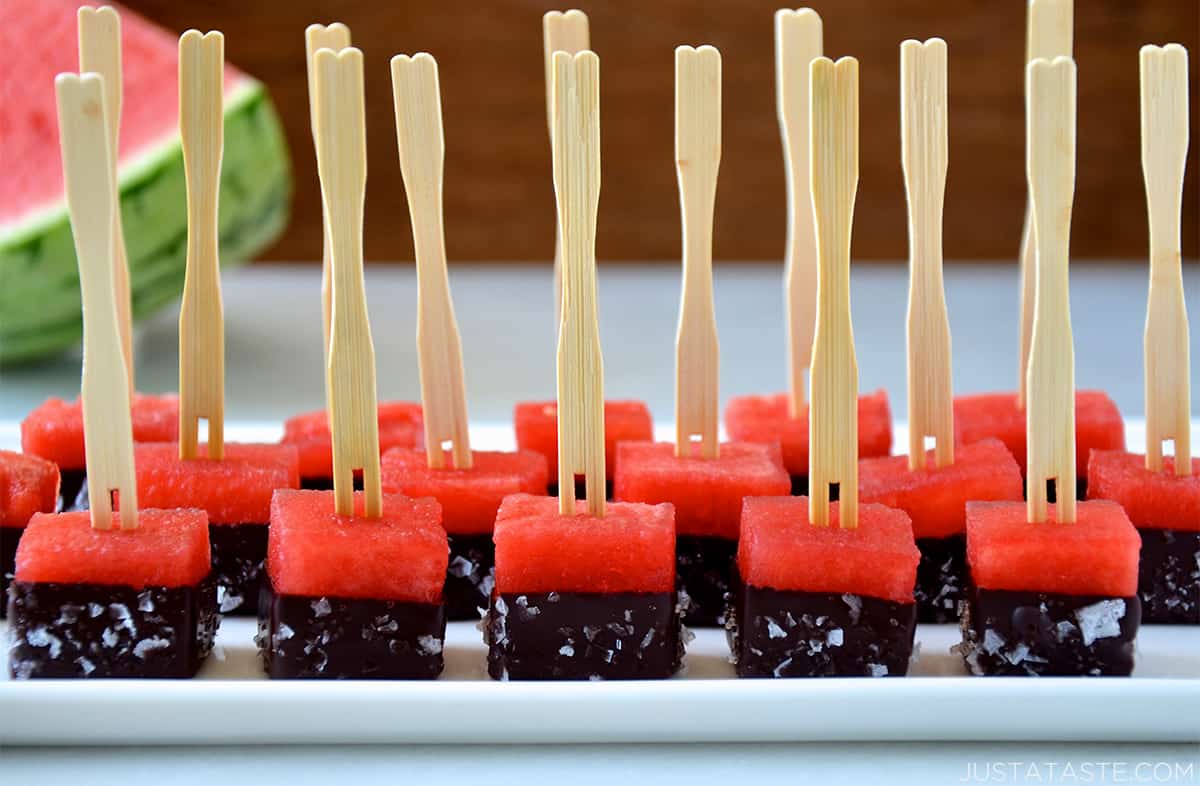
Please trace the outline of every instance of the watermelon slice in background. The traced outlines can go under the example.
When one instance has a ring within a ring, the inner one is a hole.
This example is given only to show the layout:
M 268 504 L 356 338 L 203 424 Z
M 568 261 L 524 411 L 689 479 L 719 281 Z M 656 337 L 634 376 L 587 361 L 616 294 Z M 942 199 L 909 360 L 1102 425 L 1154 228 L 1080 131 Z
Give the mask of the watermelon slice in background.
M 64 193 L 53 82 L 57 73 L 78 71 L 76 14 L 80 3 L 73 0 L 3 0 L 0 4 L 0 142 L 4 162 L 0 182 L 0 363 L 27 361 L 73 346 L 82 335 L 81 306 L 76 262 Z M 135 316 L 144 316 L 179 296 L 183 286 L 186 252 L 186 187 L 178 125 L 177 36 L 118 6 L 122 28 L 124 89 L 121 123 L 118 178 Z M 228 66 L 225 78 L 224 142 L 219 221 L 221 263 L 230 264 L 246 259 L 273 241 L 286 225 L 291 187 L 291 170 L 282 127 L 263 84 Z

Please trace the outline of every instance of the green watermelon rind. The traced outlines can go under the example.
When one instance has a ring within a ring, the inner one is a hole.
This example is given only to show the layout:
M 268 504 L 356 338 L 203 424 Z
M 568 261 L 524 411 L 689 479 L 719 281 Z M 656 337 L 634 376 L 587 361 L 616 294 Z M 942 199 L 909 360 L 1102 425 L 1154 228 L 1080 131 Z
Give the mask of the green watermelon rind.
M 65 200 L 0 235 L 0 365 L 27 362 L 69 349 L 82 337 L 81 305 L 77 265 Z M 264 85 L 245 79 L 228 94 L 224 112 L 225 140 L 219 204 L 220 259 L 223 267 L 247 260 L 276 239 L 287 223 L 292 186 L 292 173 L 282 126 Z M 144 317 L 177 298 L 182 290 L 186 261 L 186 184 L 179 135 L 172 135 L 134 160 L 122 164 L 119 187 L 135 317 Z

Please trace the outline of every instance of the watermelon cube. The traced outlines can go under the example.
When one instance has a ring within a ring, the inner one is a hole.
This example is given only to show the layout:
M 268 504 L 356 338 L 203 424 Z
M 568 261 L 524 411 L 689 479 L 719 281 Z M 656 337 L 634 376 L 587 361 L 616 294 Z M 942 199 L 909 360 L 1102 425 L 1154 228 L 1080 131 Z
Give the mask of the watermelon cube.
M 1079 502 L 1074 524 L 1058 524 L 1055 505 L 1050 505 L 1046 523 L 1028 523 L 1025 502 L 972 502 L 967 504 L 967 552 L 972 584 L 962 621 L 963 643 L 958 647 L 974 674 L 1029 675 L 1128 675 L 1133 669 L 1133 643 L 1141 616 L 1137 591 L 1140 537 L 1121 507 L 1112 501 Z
M 960 444 L 967 444 L 991 437 L 999 438 L 1007 446 L 1025 475 L 1027 458 L 1026 435 L 1027 422 L 1025 409 L 1019 408 L 1015 392 L 957 396 L 954 401 L 955 439 Z M 1114 401 L 1102 391 L 1080 389 L 1076 394 L 1076 459 L 1079 499 L 1086 494 L 1088 456 L 1092 450 L 1125 449 L 1124 421 Z
M 957 448 L 954 464 L 939 468 L 934 463 L 934 451 L 927 452 L 925 467 L 910 472 L 907 455 L 861 459 L 859 473 L 859 497 L 862 502 L 878 503 L 903 510 L 909 514 L 921 557 L 915 592 L 919 622 L 941 623 L 957 621 L 958 602 L 963 599 L 967 581 L 965 522 L 967 502 L 981 500 L 1020 501 L 1023 497 L 1021 474 L 1016 461 L 1002 442 L 993 438 Z
M 546 457 L 552 494 L 558 483 L 558 454 L 557 403 L 552 401 L 518 403 L 514 410 L 514 427 L 518 449 L 537 451 Z M 645 402 L 630 400 L 612 400 L 604 402 L 605 447 L 607 476 L 610 482 L 614 475 L 617 443 L 624 441 L 649 441 L 653 439 L 653 423 L 650 411 Z M 583 497 L 582 489 L 577 496 Z
M 623 442 L 618 445 L 613 497 L 624 502 L 670 503 L 675 507 L 677 587 L 686 625 L 724 625 L 725 595 L 730 591 L 743 499 L 750 496 L 788 495 L 792 486 L 777 444 L 732 442 L 721 445 L 718 458 L 706 459 L 698 455 L 676 457 L 673 443 Z
M 24 528 L 35 513 L 52 513 L 57 509 L 60 477 L 58 467 L 50 461 L 34 456 L 0 449 L 0 620 L 7 614 L 7 590 L 14 571 L 16 550 Z
M 478 620 L 479 610 L 488 608 L 494 582 L 493 574 L 495 551 L 491 533 L 500 504 L 507 495 L 518 493 L 542 494 L 546 491 L 548 472 L 545 457 L 534 451 L 503 452 L 472 451 L 472 468 L 462 470 L 453 468 L 430 469 L 424 450 L 396 448 L 385 453 L 382 462 L 382 482 L 384 493 L 396 493 L 414 497 L 433 497 L 442 505 L 442 524 L 448 535 L 450 551 L 449 563 L 444 590 L 447 616 L 449 620 Z
M 304 488 L 332 489 L 332 440 L 326 409 L 297 415 L 285 421 L 282 443 L 295 446 L 299 452 L 299 470 Z M 379 442 L 381 454 L 392 448 L 423 448 L 423 416 L 420 404 L 408 402 L 383 402 L 378 405 Z
M 61 492 L 64 510 L 74 507 L 81 494 L 85 494 L 86 468 L 82 406 L 80 398 L 70 402 L 51 397 L 30 413 L 21 424 L 21 439 L 23 452 L 47 459 L 58 465 L 62 475 Z M 173 441 L 178 438 L 179 402 L 176 395 L 150 395 L 136 394 L 131 409 L 133 439 L 137 442 L 158 442 Z
M 1200 624 L 1200 458 L 1192 458 L 1192 474 L 1178 477 L 1174 472 L 1175 463 L 1172 457 L 1164 457 L 1162 472 L 1152 472 L 1146 469 L 1144 456 L 1118 451 L 1093 451 L 1090 458 L 1088 498 L 1113 500 L 1121 505 L 1141 537 L 1138 588 L 1144 622 L 1162 624 Z
M 807 495 L 807 478 L 809 470 L 809 414 L 807 409 L 796 418 L 789 416 L 789 397 L 783 393 L 770 395 L 752 395 L 732 397 L 725 411 L 725 427 L 731 439 L 737 441 L 781 444 L 784 466 L 793 478 L 793 494 Z M 860 458 L 889 455 L 892 443 L 892 426 L 890 409 L 886 391 L 880 390 L 870 394 L 860 396 L 858 402 L 858 449 Z
M 679 669 L 683 652 L 675 589 L 675 512 L 670 504 L 610 503 L 603 519 L 587 514 L 584 501 L 577 502 L 576 515 L 560 515 L 556 498 L 517 494 L 504 499 L 495 523 L 496 585 L 484 626 L 489 675 L 498 680 L 599 679 L 647 679 L 668 677 Z
M 167 510 L 140 510 L 138 529 L 93 530 L 88 512 L 36 514 L 28 524 L 17 551 L 15 578 L 8 598 L 14 637 L 9 663 L 13 678 L 61 677 L 192 677 L 211 649 L 218 622 L 215 606 L 215 587 L 211 579 L 207 519 L 203 511 L 195 509 Z
M 298 455 L 295 448 L 289 445 L 225 443 L 225 458 L 219 461 L 203 458 L 181 461 L 176 443 L 146 443 L 135 446 L 139 504 L 163 508 L 171 506 L 195 507 L 205 510 L 208 515 L 214 577 L 217 583 L 219 609 L 222 613 L 248 615 L 255 614 L 267 544 L 267 526 L 272 495 L 276 489 L 299 487 Z M 201 445 L 197 455 L 206 456 L 206 446 Z
M 267 568 L 269 580 L 260 609 L 258 644 L 266 671 L 271 678 L 434 678 L 442 671 L 445 624 L 442 591 L 448 560 L 447 535 L 441 526 L 441 506 L 434 500 L 384 494 L 382 516 L 369 519 L 363 516 L 364 494 L 355 493 L 355 516 L 336 515 L 332 490 L 279 490 L 272 500 Z
M 739 580 L 731 599 L 730 618 L 731 643 L 739 677 L 868 676 L 906 675 L 916 629 L 913 593 L 919 556 L 907 513 L 878 504 L 860 504 L 858 527 L 851 529 L 840 528 L 840 503 L 831 503 L 831 525 L 825 528 L 810 524 L 808 497 L 750 497 L 744 501 L 737 558 Z

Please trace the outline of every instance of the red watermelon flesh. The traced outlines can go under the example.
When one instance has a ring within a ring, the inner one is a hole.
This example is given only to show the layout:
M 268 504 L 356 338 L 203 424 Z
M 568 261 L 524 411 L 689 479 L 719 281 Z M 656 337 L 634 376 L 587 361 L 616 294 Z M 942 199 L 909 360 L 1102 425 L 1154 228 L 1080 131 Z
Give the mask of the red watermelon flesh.
M 1028 523 L 1025 502 L 972 502 L 967 505 L 967 556 L 974 585 L 987 589 L 1117 597 L 1128 597 L 1136 594 L 1140 537 L 1120 505 L 1110 501 L 1078 502 L 1076 522 L 1072 524 L 1056 524 L 1056 505 L 1050 505 L 1046 523 Z
M 1175 460 L 1169 456 L 1163 457 L 1163 471 L 1154 473 L 1146 469 L 1144 456 L 1118 451 L 1092 451 L 1089 463 L 1088 498 L 1111 500 L 1120 504 L 1136 528 L 1200 531 L 1200 458 L 1193 458 L 1191 475 L 1181 477 L 1174 474 Z
M 789 473 L 794 476 L 807 476 L 809 472 L 809 415 L 807 410 L 798 418 L 789 417 L 788 394 L 738 396 L 731 399 L 725 411 L 725 427 L 731 439 L 737 441 L 781 444 L 784 464 Z M 860 457 L 884 456 L 890 453 L 892 441 L 892 426 L 890 409 L 886 391 L 879 390 L 858 398 L 858 448 Z
M 281 445 L 226 443 L 224 459 L 219 461 L 202 458 L 184 461 L 179 459 L 177 443 L 148 443 L 135 446 L 139 504 L 149 507 L 193 507 L 205 510 L 212 524 L 230 524 L 265 523 L 269 520 L 272 495 L 276 489 L 293 489 L 299 486 L 298 455 L 294 447 Z M 205 456 L 206 446 L 200 445 L 198 455 Z
M 471 469 L 430 469 L 424 450 L 396 448 L 387 452 L 382 459 L 382 481 L 384 491 L 414 497 L 434 497 L 442 505 L 442 525 L 449 534 L 478 534 L 492 531 L 500 504 L 507 495 L 519 493 L 544 494 L 548 483 L 548 471 L 545 459 L 541 454 L 531 451 L 505 452 L 473 451 Z
M 791 489 L 790 476 L 784 468 L 778 445 L 737 442 L 721 444 L 718 458 L 708 459 L 695 455 L 677 457 L 672 443 L 625 442 L 618 444 L 613 496 L 618 500 L 653 504 L 667 502 L 675 506 L 676 533 L 697 536 L 711 536 L 737 540 L 744 497 L 787 495 Z
M 518 449 L 536 451 L 545 456 L 548 464 L 550 483 L 558 483 L 558 460 L 557 405 L 555 401 L 545 402 L 522 402 L 517 404 L 514 411 L 514 424 Z M 625 441 L 649 441 L 653 439 L 653 421 L 648 407 L 644 402 L 631 400 L 612 400 L 604 402 L 604 418 L 607 476 L 611 479 L 614 475 L 617 442 Z
M 107 530 L 92 529 L 89 511 L 82 511 L 54 514 L 38 513 L 31 519 L 21 538 L 16 555 L 16 580 L 22 582 L 86 583 L 129 586 L 134 588 L 194 586 L 210 572 L 210 551 L 207 517 L 201 509 L 154 510 L 142 508 L 138 515 L 139 527 L 124 531 L 117 525 Z
M 675 576 L 675 540 L 674 509 L 668 504 L 608 503 L 603 519 L 587 514 L 586 503 L 578 500 L 574 517 L 559 515 L 558 498 L 520 494 L 507 497 L 500 507 L 495 524 L 496 566 L 496 591 L 504 593 L 565 592 L 598 593 L 634 592 L 649 593 L 674 591 Z
M 831 503 L 830 526 L 822 527 L 809 524 L 809 497 L 750 497 L 744 501 L 737 560 L 742 579 L 749 585 L 779 590 L 821 593 L 847 593 L 904 603 L 912 603 L 919 555 L 908 513 L 878 504 L 859 504 L 859 527 L 845 530 L 839 526 L 840 503 Z
M 53 461 L 63 470 L 85 470 L 86 464 L 82 403 L 80 399 L 69 402 L 56 398 L 50 398 L 30 413 L 21 424 L 22 451 Z M 131 411 L 134 442 L 166 442 L 178 439 L 179 403 L 176 395 L 150 395 L 136 394 Z
M 892 456 L 860 460 L 859 479 L 859 498 L 861 502 L 878 503 L 906 511 L 912 520 L 915 538 L 941 538 L 965 533 L 965 506 L 968 501 L 1023 500 L 1023 488 L 1020 470 L 1014 458 L 1002 442 L 993 438 L 957 448 L 954 463 L 941 469 L 933 464 L 934 450 L 927 453 L 925 467 L 914 472 L 909 470 L 907 456 Z
M 332 440 L 326 410 L 321 410 L 297 415 L 284 422 L 283 444 L 293 445 L 299 450 L 300 474 L 302 478 L 328 478 L 332 476 Z M 393 448 L 423 448 L 423 418 L 421 405 L 409 402 L 383 402 L 378 405 L 379 440 L 381 453 Z
M 1026 412 L 1017 406 L 1017 396 L 1013 392 L 957 396 L 954 401 L 955 433 L 956 443 L 967 444 L 993 436 L 1004 442 L 1025 475 L 1027 459 L 1026 430 Z M 1076 392 L 1076 462 L 1078 478 L 1086 480 L 1088 456 L 1091 450 L 1122 450 L 1125 446 L 1124 420 L 1112 399 L 1102 391 L 1081 390 Z
M 0 450 L 0 527 L 24 528 L 35 513 L 54 513 L 58 500 L 60 477 L 59 469 L 54 463 L 36 456 Z
M 0 226 L 10 226 L 32 216 L 39 209 L 62 201 L 64 190 L 59 144 L 54 80 L 58 73 L 78 71 L 77 0 L 39 0 L 20 4 L 21 11 L 6 18 L 5 42 L 45 42 L 32 49 L 8 45 L 0 47 L 0 72 L 4 73 L 2 93 L 8 106 L 19 107 L 20 116 L 7 117 L 0 124 L 0 146 L 6 162 L 5 175 L 0 181 Z M 177 36 L 157 27 L 127 9 L 118 7 L 121 23 L 123 95 L 119 147 L 121 164 L 131 162 L 161 141 L 178 136 Z M 225 67 L 226 93 L 246 78 L 232 67 Z
M 382 517 L 369 519 L 362 516 L 364 498 L 361 492 L 354 493 L 355 517 L 336 515 L 333 491 L 279 490 L 272 501 L 269 531 L 267 569 L 274 591 L 278 594 L 401 601 L 440 604 L 448 561 L 448 539 L 441 525 L 441 509 L 436 500 L 384 494 Z

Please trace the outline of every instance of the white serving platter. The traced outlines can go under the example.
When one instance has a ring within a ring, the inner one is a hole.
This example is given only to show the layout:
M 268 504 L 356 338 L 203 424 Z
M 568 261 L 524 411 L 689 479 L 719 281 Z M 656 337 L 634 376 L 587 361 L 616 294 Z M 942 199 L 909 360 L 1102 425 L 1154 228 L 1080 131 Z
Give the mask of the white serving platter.
M 481 634 L 471 623 L 451 623 L 447 630 L 444 676 L 434 682 L 270 682 L 263 677 L 253 644 L 254 621 L 235 617 L 222 622 L 215 652 L 195 680 L 61 680 L 9 681 L 7 667 L 8 626 L 0 624 L 0 745 L 37 744 L 424 743 L 714 742 L 959 740 L 1026 741 L 1200 742 L 1200 627 L 1144 626 L 1138 635 L 1136 671 L 1131 678 L 980 678 L 968 676 L 950 647 L 959 640 L 955 626 L 918 626 L 918 653 L 908 677 L 889 679 L 736 680 L 722 630 L 701 629 L 689 645 L 683 674 L 659 682 L 497 683 L 487 679 Z M 230 424 L 227 438 L 242 441 L 278 439 L 277 424 Z M 512 446 L 508 426 L 483 425 L 472 432 L 479 446 L 500 449 Z M 17 446 L 15 424 L 0 422 L 0 448 Z M 1130 445 L 1138 445 L 1144 432 L 1141 422 L 1131 421 L 1127 430 Z M 898 428 L 896 444 L 905 445 L 904 428 Z

